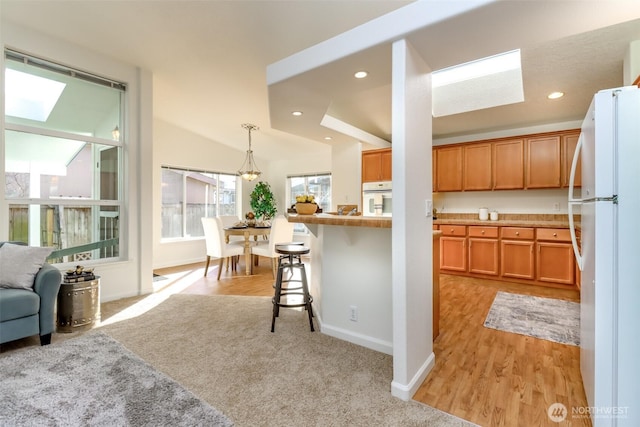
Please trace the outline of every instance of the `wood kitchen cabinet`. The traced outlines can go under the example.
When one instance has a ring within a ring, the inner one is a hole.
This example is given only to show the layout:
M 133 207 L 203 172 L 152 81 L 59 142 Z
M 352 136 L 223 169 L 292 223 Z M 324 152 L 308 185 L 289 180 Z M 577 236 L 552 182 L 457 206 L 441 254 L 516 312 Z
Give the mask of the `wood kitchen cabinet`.
M 392 180 L 392 149 L 387 149 L 371 150 L 362 152 L 362 182 L 388 181 Z
M 447 192 L 485 190 L 513 190 L 545 188 L 560 188 L 568 186 L 569 177 L 573 153 L 580 134 L 580 129 L 567 130 L 456 144 L 435 147 L 432 152 L 433 158 L 433 192 Z M 581 162 L 578 161 L 575 187 L 581 187 Z
M 501 276 L 507 278 L 528 279 L 532 280 L 535 279 L 535 255 L 534 248 L 535 244 L 534 237 L 535 232 L 533 228 L 512 227 L 502 227 L 501 234 Z
M 527 189 L 544 188 L 559 188 L 561 185 L 561 145 L 560 136 L 556 135 L 531 138 L 526 139 L 526 164 L 525 168 L 526 172 L 526 180 L 525 184 Z
M 498 227 L 469 226 L 468 231 L 468 245 L 469 249 L 468 266 L 468 271 L 471 273 L 491 275 L 497 276 L 499 273 L 499 250 Z
M 492 161 L 493 177 L 493 189 L 497 190 L 520 189 L 524 188 L 524 139 L 514 139 L 512 140 L 497 141 L 493 143 Z
M 561 173 L 562 187 L 568 187 L 574 152 L 580 135 L 579 130 L 562 136 L 561 148 L 562 156 L 562 168 Z M 581 155 L 579 155 L 576 170 L 574 182 L 574 187 L 581 187 Z
M 440 226 L 440 231 L 442 231 L 442 235 L 440 239 L 440 269 L 452 271 L 463 272 L 467 272 L 466 226 L 454 225 Z
M 492 189 L 492 143 L 477 143 L 463 146 L 463 190 L 467 191 L 488 190 Z
M 459 145 L 454 146 L 436 147 L 435 152 L 437 166 L 436 175 L 436 192 L 457 191 L 462 191 L 462 170 L 463 156 L 462 152 L 463 148 Z
M 505 281 L 561 288 L 580 286 L 575 259 L 568 229 L 558 228 L 511 226 L 498 226 L 490 223 L 484 224 L 465 225 L 452 223 L 437 225 L 442 233 L 440 241 L 440 269 L 442 273 L 462 276 L 488 278 Z
M 544 282 L 549 282 L 570 285 L 574 285 L 575 275 L 575 266 L 573 250 L 569 229 L 554 229 L 540 228 L 536 230 L 537 238 L 537 255 L 536 272 L 537 280 Z

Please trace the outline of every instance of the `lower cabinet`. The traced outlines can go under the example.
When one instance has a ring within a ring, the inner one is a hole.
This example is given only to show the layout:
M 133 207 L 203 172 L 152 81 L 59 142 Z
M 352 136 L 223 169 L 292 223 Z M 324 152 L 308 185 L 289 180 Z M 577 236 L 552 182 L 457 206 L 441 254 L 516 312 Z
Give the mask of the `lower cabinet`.
M 499 273 L 499 252 L 498 227 L 492 227 L 470 226 L 468 231 L 469 259 L 469 267 L 468 271 L 471 273 L 497 276 Z
M 579 279 L 568 229 L 499 226 L 457 225 L 443 225 L 438 228 L 443 232 L 440 241 L 440 269 L 442 273 L 448 274 L 489 278 L 494 277 L 498 280 L 535 284 L 556 287 L 579 286 Z
M 502 267 L 501 272 L 501 276 L 508 278 L 527 279 L 531 280 L 535 279 L 534 248 L 534 241 L 502 240 L 501 245 L 501 253 L 502 257 L 501 262 Z
M 502 227 L 501 254 L 501 276 L 508 278 L 524 279 L 531 280 L 535 279 L 535 254 L 534 249 L 535 245 L 534 238 L 535 233 L 533 228 L 517 227 Z
M 575 284 L 575 265 L 573 248 L 570 242 L 570 237 L 569 230 L 547 229 L 542 228 L 537 230 L 537 264 L 536 273 L 538 281 L 570 285 Z
M 440 226 L 442 233 L 440 240 L 440 269 L 443 270 L 458 272 L 467 272 L 467 255 L 466 232 L 466 226 L 452 225 Z

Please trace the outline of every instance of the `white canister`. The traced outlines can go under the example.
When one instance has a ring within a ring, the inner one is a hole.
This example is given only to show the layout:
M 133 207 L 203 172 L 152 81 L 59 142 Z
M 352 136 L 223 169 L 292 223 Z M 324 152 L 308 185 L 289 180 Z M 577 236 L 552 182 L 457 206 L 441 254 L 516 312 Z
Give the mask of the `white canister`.
M 499 220 L 498 219 L 498 213 L 497 211 L 494 211 L 490 212 L 490 220 L 495 221 Z
M 483 221 L 488 220 L 489 216 L 488 212 L 488 208 L 480 208 L 479 211 L 479 219 Z

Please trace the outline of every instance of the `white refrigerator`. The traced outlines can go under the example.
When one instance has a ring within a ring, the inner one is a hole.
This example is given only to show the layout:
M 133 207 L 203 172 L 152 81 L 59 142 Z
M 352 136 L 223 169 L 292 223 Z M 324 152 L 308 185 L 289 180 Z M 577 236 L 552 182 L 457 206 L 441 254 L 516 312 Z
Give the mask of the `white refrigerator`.
M 574 157 L 569 192 L 569 216 L 576 259 L 582 272 L 581 289 L 581 348 L 580 355 L 581 373 L 589 407 L 574 409 L 579 412 L 590 414 L 595 427 L 606 426 L 640 426 L 640 88 L 633 86 L 600 91 L 595 95 L 583 123 L 580 137 Z M 574 198 L 573 182 L 578 153 L 582 155 L 582 186 L 580 198 Z M 579 249 L 576 241 L 573 214 L 575 206 L 579 206 L 581 218 L 581 244 Z

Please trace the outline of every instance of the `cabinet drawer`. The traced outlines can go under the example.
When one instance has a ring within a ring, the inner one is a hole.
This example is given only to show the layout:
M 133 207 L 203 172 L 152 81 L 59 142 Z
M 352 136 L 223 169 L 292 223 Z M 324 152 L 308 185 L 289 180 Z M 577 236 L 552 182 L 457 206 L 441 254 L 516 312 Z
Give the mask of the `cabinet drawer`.
M 540 228 L 539 228 L 537 230 L 537 239 L 540 240 L 553 241 L 570 242 L 571 240 L 570 231 L 567 229 Z
M 443 236 L 466 236 L 466 226 L 454 225 L 440 225 L 440 229 L 442 232 Z
M 498 238 L 498 227 L 492 227 L 474 226 L 470 226 L 467 234 L 471 237 L 477 237 Z
M 510 227 L 502 227 L 502 239 L 513 239 L 534 240 L 534 228 Z

